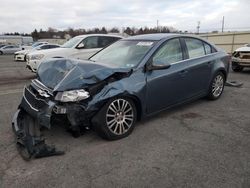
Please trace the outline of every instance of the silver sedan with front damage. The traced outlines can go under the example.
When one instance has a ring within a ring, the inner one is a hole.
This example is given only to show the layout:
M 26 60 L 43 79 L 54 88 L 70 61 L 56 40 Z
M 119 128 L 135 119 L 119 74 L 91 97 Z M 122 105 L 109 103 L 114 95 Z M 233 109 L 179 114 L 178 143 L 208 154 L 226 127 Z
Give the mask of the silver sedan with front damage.
M 37 73 L 38 78 L 33 80 L 30 85 L 25 87 L 22 100 L 14 117 L 12 125 L 17 138 L 17 145 L 22 156 L 26 159 L 63 154 L 63 152 L 57 150 L 53 147 L 46 145 L 40 134 L 40 127 L 51 128 L 55 122 L 60 121 L 69 128 L 74 136 L 80 136 L 85 129 L 94 129 L 105 139 L 114 140 L 126 137 L 133 131 L 136 121 L 171 107 L 206 96 L 210 99 L 215 100 L 221 96 L 227 76 L 230 58 L 225 52 L 220 50 L 213 45 L 202 39 L 191 36 L 172 34 L 152 34 L 132 37 L 118 41 L 99 52 L 86 61 L 60 58 L 46 61 L 39 66 Z

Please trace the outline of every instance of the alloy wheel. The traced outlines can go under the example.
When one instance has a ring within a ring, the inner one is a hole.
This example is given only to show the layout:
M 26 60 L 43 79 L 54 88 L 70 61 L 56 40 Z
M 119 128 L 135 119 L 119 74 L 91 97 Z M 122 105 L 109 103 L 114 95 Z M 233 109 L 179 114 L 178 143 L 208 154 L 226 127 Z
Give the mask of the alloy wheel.
M 109 106 L 106 113 L 106 123 L 109 129 L 113 134 L 118 135 L 122 135 L 128 131 L 132 125 L 134 121 L 134 113 L 132 105 L 126 100 L 124 99 L 116 99 L 118 100 L 114 100 Z
M 224 84 L 224 79 L 222 75 L 218 74 L 214 79 L 212 86 L 212 93 L 214 96 L 215 97 L 219 97 L 221 94 L 223 90 Z

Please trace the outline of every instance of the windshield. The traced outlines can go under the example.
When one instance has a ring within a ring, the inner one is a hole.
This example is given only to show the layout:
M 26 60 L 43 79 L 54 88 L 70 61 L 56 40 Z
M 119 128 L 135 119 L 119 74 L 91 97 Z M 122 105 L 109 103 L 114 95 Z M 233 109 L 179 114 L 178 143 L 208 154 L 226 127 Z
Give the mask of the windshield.
M 82 38 L 76 37 L 75 37 L 71 39 L 65 43 L 60 47 L 65 48 L 72 48 L 80 42 L 81 39 L 82 41 Z
M 154 42 L 152 41 L 129 41 L 121 40 L 123 41 L 118 41 L 104 49 L 89 59 L 92 61 L 97 61 L 103 64 L 120 68 L 126 68 L 130 67 L 132 68 L 138 65 L 139 63 L 152 46 L 153 46 Z

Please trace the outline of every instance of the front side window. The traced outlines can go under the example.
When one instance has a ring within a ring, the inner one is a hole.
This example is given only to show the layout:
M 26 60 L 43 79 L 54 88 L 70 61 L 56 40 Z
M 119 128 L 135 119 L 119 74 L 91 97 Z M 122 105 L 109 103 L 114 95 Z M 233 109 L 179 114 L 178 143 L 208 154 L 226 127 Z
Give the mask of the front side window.
M 173 63 L 183 60 L 183 58 L 181 46 L 180 42 L 178 38 L 169 40 L 166 44 L 165 44 L 161 47 L 160 48 L 153 57 L 153 64 L 156 65 L 164 65 L 168 63 L 170 64 Z
M 84 41 L 83 39 L 84 49 L 98 48 L 98 37 L 96 36 L 92 36 L 94 37 L 87 37 Z
M 193 58 L 200 57 L 205 55 L 205 51 L 204 49 L 203 42 L 200 40 L 192 38 L 187 38 L 183 39 L 185 40 L 189 56 L 189 58 Z
M 71 39 L 65 43 L 60 47 L 65 48 L 72 48 L 77 45 L 80 41 L 81 40 L 83 39 L 79 37 L 75 37 Z

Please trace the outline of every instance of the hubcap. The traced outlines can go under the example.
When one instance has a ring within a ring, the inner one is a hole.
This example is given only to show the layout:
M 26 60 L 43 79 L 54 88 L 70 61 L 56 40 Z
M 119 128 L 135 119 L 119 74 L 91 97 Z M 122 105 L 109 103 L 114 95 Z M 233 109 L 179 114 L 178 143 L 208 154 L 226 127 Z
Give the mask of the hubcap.
M 134 119 L 134 114 L 133 109 L 130 103 L 127 101 L 123 99 L 116 99 L 118 100 L 114 100 L 109 106 L 107 110 L 106 117 L 106 122 L 108 127 L 111 132 L 117 135 L 121 135 L 127 132 L 130 128 L 133 123 Z
M 213 83 L 212 88 L 212 92 L 214 96 L 215 97 L 216 97 L 220 96 L 223 90 L 224 84 L 224 80 L 222 76 L 221 75 L 217 75 L 214 80 Z

